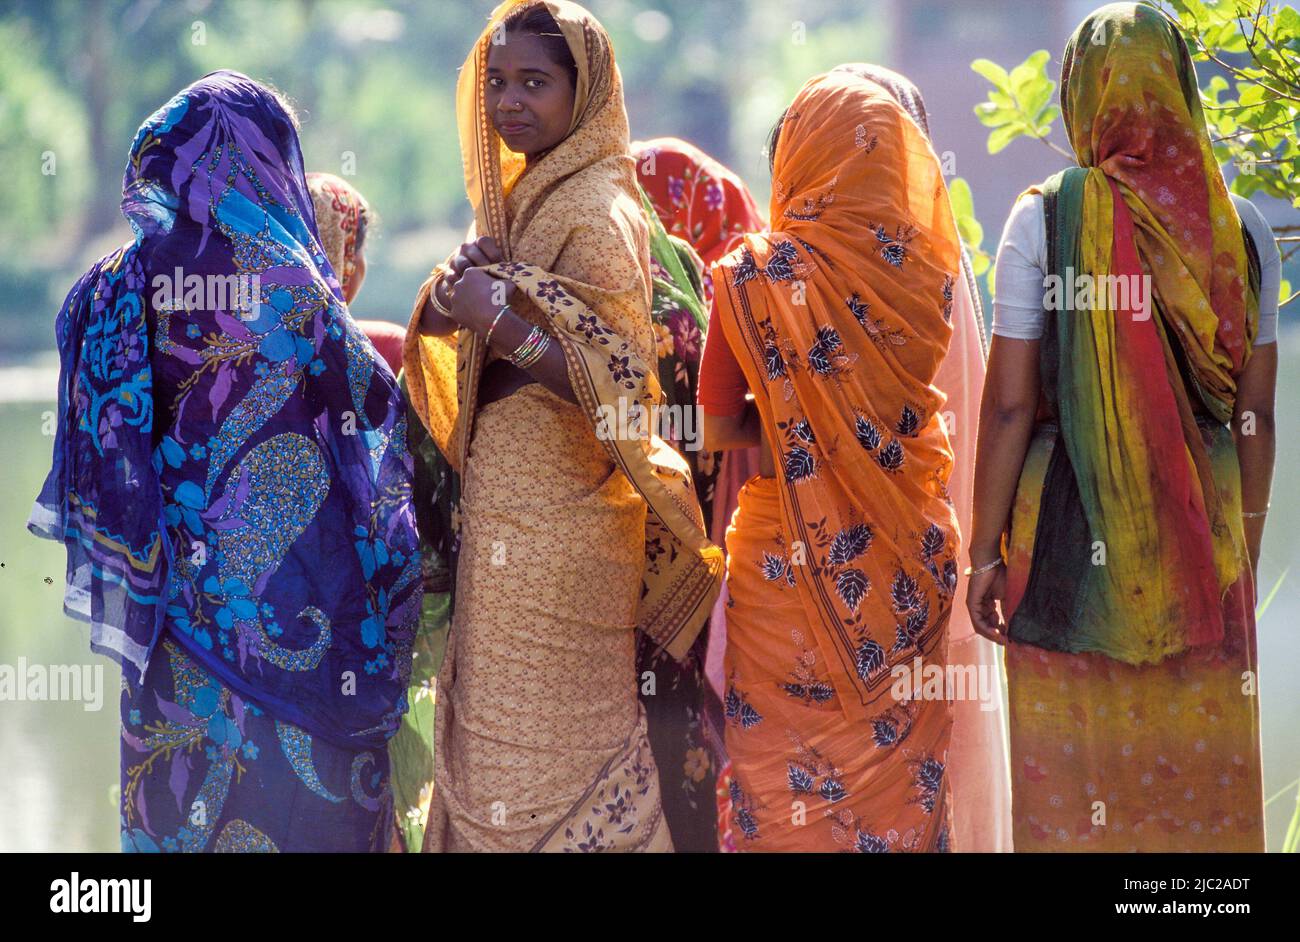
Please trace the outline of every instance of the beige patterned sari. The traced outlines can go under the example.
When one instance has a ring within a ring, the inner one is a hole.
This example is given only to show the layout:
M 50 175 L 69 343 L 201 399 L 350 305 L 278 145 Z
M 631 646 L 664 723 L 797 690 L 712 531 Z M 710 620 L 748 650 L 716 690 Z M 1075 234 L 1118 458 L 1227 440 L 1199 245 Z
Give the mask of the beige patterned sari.
M 412 404 L 462 479 L 456 607 L 448 653 L 439 678 L 435 742 L 435 796 L 425 848 L 456 850 L 671 850 L 659 803 L 657 777 L 636 695 L 634 628 L 643 630 L 676 657 L 684 654 L 704 625 L 723 576 L 722 550 L 708 542 L 688 469 L 681 457 L 657 436 L 620 435 L 608 418 L 661 403 L 650 315 L 648 234 L 638 201 L 621 83 L 607 35 L 596 20 L 574 3 L 548 2 L 579 68 L 570 135 L 524 173 L 523 157 L 505 149 L 490 122 L 482 94 L 487 55 L 496 24 L 519 3 L 499 6 L 462 69 L 457 95 L 467 191 L 476 212 L 475 232 L 495 238 L 508 261 L 487 270 L 517 285 L 513 309 L 547 331 L 564 351 L 578 406 L 533 383 L 504 399 L 476 409 L 478 380 L 490 354 L 479 337 L 461 329 L 453 343 L 419 333 L 420 311 L 442 271 L 435 271 L 418 296 L 403 353 Z

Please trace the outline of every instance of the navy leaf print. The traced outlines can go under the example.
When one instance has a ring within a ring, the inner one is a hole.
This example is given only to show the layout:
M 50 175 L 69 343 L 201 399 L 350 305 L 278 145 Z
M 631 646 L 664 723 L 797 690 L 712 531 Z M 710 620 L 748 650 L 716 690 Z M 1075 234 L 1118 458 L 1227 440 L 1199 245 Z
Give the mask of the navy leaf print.
M 748 729 L 759 724 L 763 719 L 762 715 L 752 706 L 747 702 L 742 701 L 740 709 L 739 719 L 743 729 Z
M 894 745 L 898 740 L 898 730 L 896 722 L 891 718 L 885 717 L 873 720 L 873 742 L 878 748 L 882 748 Z
M 883 668 L 885 661 L 885 652 L 883 646 L 873 639 L 867 639 L 859 645 L 856 654 L 856 671 L 860 679 L 867 680 Z
M 885 839 L 860 829 L 857 833 L 855 844 L 858 851 L 864 853 L 889 853 L 889 845 Z
M 740 699 L 734 688 L 729 686 L 726 692 L 724 703 L 724 710 L 726 719 L 733 719 L 737 717 L 740 707 Z
M 922 535 L 921 546 L 922 554 L 925 559 L 930 559 L 942 552 L 946 542 L 943 530 L 932 522 Z
M 834 695 L 834 689 L 828 684 L 819 682 L 808 686 L 808 693 L 811 699 L 817 703 L 824 703 L 829 701 Z
M 768 552 L 763 552 L 763 562 L 759 565 L 766 581 L 776 581 L 784 577 L 788 563 L 785 558 Z
M 769 383 L 787 375 L 784 359 L 776 345 L 769 343 L 764 347 L 764 360 Z
M 904 452 L 900 443 L 896 440 L 892 440 L 889 444 L 884 447 L 876 457 L 878 462 L 886 471 L 895 472 L 900 470 L 904 461 Z
M 844 570 L 838 574 L 835 579 L 836 589 L 841 599 L 849 610 L 855 614 L 870 587 L 870 582 L 865 573 L 857 568 Z
M 843 565 L 866 552 L 870 545 L 873 535 L 870 527 L 865 524 L 853 524 L 840 531 L 833 540 L 828 556 L 829 565 L 836 566 Z
M 809 451 L 801 447 L 795 446 L 785 455 L 784 470 L 786 480 L 791 483 L 798 483 L 813 476 L 815 469 L 813 457 Z
M 812 429 L 807 419 L 802 419 L 791 428 L 791 433 L 806 443 L 810 444 L 814 444 L 816 440 Z
M 847 793 L 843 786 L 840 782 L 833 778 L 828 777 L 822 783 L 819 789 L 819 793 L 822 798 L 833 803 L 841 800 L 847 796 Z
M 868 419 L 862 416 L 857 416 L 855 424 L 855 435 L 860 444 L 869 451 L 873 451 L 879 447 L 882 439 L 880 429 Z
M 795 279 L 795 273 L 792 262 L 797 258 L 797 250 L 792 242 L 786 241 L 776 243 L 773 247 L 772 255 L 764 270 L 765 276 L 772 281 L 786 281 Z
M 900 435 L 911 436 L 917 432 L 920 422 L 919 417 L 915 411 L 908 405 L 904 405 L 896 429 Z
M 740 257 L 733 270 L 733 287 L 738 287 L 758 276 L 758 270 L 750 248 L 743 248 Z
M 788 763 L 788 782 L 791 792 L 795 794 L 811 794 L 814 787 L 814 778 L 804 767 L 794 763 Z
M 918 594 L 919 588 L 915 579 L 900 568 L 896 573 L 891 588 L 891 598 L 895 611 L 899 613 L 910 611 L 916 607 L 919 601 Z
M 868 327 L 868 317 L 870 310 L 870 306 L 869 302 L 862 301 L 858 293 L 854 292 L 850 298 L 846 299 L 846 303 L 850 311 L 859 324 L 865 328 Z

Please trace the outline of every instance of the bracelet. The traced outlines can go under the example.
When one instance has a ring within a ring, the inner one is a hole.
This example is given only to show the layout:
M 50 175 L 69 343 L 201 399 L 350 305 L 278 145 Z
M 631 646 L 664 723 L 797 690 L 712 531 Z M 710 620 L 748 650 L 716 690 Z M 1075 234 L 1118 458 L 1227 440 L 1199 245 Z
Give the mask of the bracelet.
M 975 568 L 968 566 L 963 574 L 967 577 L 970 577 L 982 574 L 1003 565 L 1003 560 L 999 558 L 991 562 L 982 566 Z
M 1267 516 L 1270 504 L 1263 511 L 1255 512 L 1242 512 L 1242 517 L 1248 519 L 1255 519 L 1262 518 Z
M 438 297 L 437 289 L 438 285 L 445 281 L 446 272 L 440 268 L 436 268 L 433 273 L 435 277 L 430 286 L 429 293 L 430 302 L 438 313 L 447 319 L 452 319 L 451 311 L 442 304 Z
M 503 305 L 494 318 L 485 336 L 485 344 L 490 346 L 491 336 L 501 316 L 509 309 L 509 305 Z
M 536 363 L 544 354 L 550 343 L 550 337 L 541 328 L 533 326 L 524 341 L 507 357 L 513 364 L 521 369 L 527 369 Z

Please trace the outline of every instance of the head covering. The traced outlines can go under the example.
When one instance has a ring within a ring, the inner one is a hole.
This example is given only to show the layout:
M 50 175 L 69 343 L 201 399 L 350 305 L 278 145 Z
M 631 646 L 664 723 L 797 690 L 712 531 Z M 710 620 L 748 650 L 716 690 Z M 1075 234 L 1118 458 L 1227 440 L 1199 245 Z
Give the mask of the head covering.
M 576 399 L 611 457 L 647 502 L 646 567 L 637 625 L 677 658 L 685 655 L 704 623 L 723 576 L 722 550 L 708 542 L 687 463 L 662 438 L 612 435 L 605 419 L 662 403 L 649 312 L 650 290 L 648 235 L 636 185 L 620 76 L 607 33 L 593 16 L 574 2 L 544 2 L 569 46 L 578 70 L 570 134 L 532 165 L 506 147 L 493 126 L 485 101 L 485 75 L 492 41 L 507 16 L 540 0 L 511 0 L 495 9 L 461 71 L 457 89 L 457 112 L 467 193 L 475 212 L 475 234 L 494 237 L 507 261 L 485 270 L 516 285 L 514 310 L 547 330 L 564 351 Z M 420 315 L 441 269 L 421 288 L 408 330 L 404 359 L 412 406 L 456 471 L 464 470 L 472 430 L 479 376 L 488 351 L 480 335 L 458 330 L 455 352 L 443 339 L 420 334 Z
M 208 671 L 277 718 L 345 745 L 382 744 L 404 710 L 410 647 L 420 603 L 418 546 L 410 507 L 411 459 L 406 449 L 405 408 L 394 382 L 348 316 L 318 239 L 295 126 L 275 95 L 238 72 L 218 71 L 189 86 L 142 125 L 131 149 L 121 206 L 137 238 L 96 263 L 69 294 L 55 324 L 61 360 L 59 415 L 53 465 L 28 525 L 39 535 L 64 541 L 69 555 L 65 610 L 91 623 L 91 648 L 115 657 L 140 678 L 164 628 Z M 350 676 L 356 695 L 339 695 Z M 329 559 L 329 579 L 321 579 L 321 559 Z
M 1007 718 L 1000 688 L 993 690 L 992 703 L 973 698 L 960 699 L 954 704 L 952 737 L 948 753 L 948 769 L 952 778 L 954 814 L 954 846 L 961 851 L 994 852 L 1011 850 L 1010 786 L 1003 730 Z M 954 335 L 933 384 L 948 397 L 942 413 L 955 457 L 948 488 L 963 533 L 971 532 L 975 459 L 980 405 L 986 372 L 985 361 L 986 342 L 981 298 L 967 252 L 962 248 L 962 276 L 954 287 L 950 318 Z M 999 655 L 994 643 L 976 634 L 966 606 L 955 604 L 950 619 L 948 661 L 954 668 L 972 666 L 978 671 L 999 671 Z M 905 76 L 879 65 L 853 62 L 836 68 L 855 73 L 887 89 L 933 143 L 926 107 L 920 90 Z M 959 574 L 955 598 L 964 599 L 966 577 Z
M 732 171 L 690 143 L 672 136 L 632 143 L 639 181 L 666 231 L 690 244 L 708 267 L 730 251 L 745 232 L 759 231 L 766 226 L 761 211 L 744 182 Z M 706 302 L 712 299 L 711 283 L 705 281 Z
M 777 462 L 783 542 L 804 564 L 773 558 L 771 567 L 795 587 L 847 715 L 856 720 L 890 692 L 892 664 L 942 652 L 957 573 L 958 527 L 945 490 L 953 455 L 939 414 L 945 399 L 932 383 L 950 342 L 949 301 L 960 273 L 961 249 L 937 158 L 921 130 L 885 87 L 842 70 L 815 77 L 804 85 L 787 112 L 774 158 L 771 234 L 746 235 L 743 245 L 713 267 L 720 320 L 748 379 Z
M 339 278 L 341 293 L 345 296 L 355 271 L 358 233 L 362 220 L 369 212 L 369 205 L 355 187 L 335 175 L 321 172 L 310 172 L 306 177 L 314 209 L 321 243 L 333 270 Z
M 1065 290 L 1047 294 L 1048 322 L 1042 345 L 1044 393 L 1058 417 L 1068 463 L 1056 462 L 1044 488 L 1039 539 L 1056 548 L 1050 559 L 1036 560 L 1027 592 L 1010 621 L 1011 638 L 1054 649 L 1103 653 L 1130 663 L 1151 663 L 1195 645 L 1219 643 L 1225 636 L 1222 598 L 1246 570 L 1238 485 L 1225 489 L 1216 484 L 1209 443 L 1232 417 L 1236 386 L 1258 328 L 1258 275 L 1239 219 L 1213 154 L 1190 55 L 1177 25 L 1151 6 L 1119 2 L 1103 7 L 1084 20 L 1066 45 L 1060 93 L 1065 125 L 1079 164 L 1033 189 L 1044 194 L 1050 273 Z M 1147 311 L 1105 288 L 1114 280 L 1126 285 L 1149 284 L 1151 302 Z M 1080 277 L 1093 297 L 1075 302 Z M 1008 598 L 1015 601 L 1026 586 L 1009 582 Z M 1105 546 L 1106 565 L 1094 564 L 1098 544 Z

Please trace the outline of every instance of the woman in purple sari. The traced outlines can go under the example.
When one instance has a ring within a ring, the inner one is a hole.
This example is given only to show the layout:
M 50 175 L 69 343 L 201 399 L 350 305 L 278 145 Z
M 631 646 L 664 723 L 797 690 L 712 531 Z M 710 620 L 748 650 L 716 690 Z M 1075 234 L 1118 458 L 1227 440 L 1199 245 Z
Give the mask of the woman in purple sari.
M 212 72 L 176 96 L 139 128 L 126 169 L 122 208 L 137 237 L 93 265 L 70 292 L 55 324 L 61 360 L 59 418 L 53 466 L 28 524 L 35 534 L 65 542 L 68 558 L 65 611 L 90 623 L 91 647 L 122 664 L 121 831 L 124 851 L 277 851 L 382 849 L 389 821 L 386 744 L 403 712 L 421 585 L 403 402 L 391 372 L 349 317 L 337 277 L 320 246 L 293 115 L 274 92 L 236 72 Z

